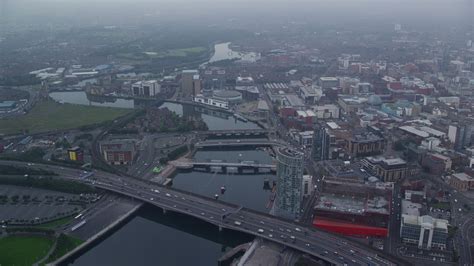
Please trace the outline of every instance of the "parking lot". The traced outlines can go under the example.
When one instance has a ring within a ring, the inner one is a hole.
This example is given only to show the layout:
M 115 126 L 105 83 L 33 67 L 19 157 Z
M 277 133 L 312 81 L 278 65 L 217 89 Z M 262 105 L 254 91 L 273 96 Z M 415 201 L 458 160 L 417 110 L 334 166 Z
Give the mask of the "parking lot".
M 13 223 L 28 224 L 33 220 L 37 220 L 39 222 L 45 222 L 67 216 L 79 211 L 83 208 L 84 204 L 79 195 L 69 194 L 41 189 L 21 187 L 6 185 L 0 185 L 0 221 L 7 221 L 8 220 Z

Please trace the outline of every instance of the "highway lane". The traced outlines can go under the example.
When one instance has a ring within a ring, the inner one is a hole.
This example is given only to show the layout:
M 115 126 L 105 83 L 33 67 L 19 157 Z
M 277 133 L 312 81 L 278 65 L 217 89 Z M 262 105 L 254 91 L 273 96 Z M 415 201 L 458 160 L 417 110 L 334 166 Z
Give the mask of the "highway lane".
M 85 180 L 80 177 L 81 171 L 54 166 L 44 166 L 36 163 L 34 167 L 53 170 L 59 173 L 62 177 L 69 178 L 88 183 L 100 188 L 137 198 L 165 209 L 183 213 L 202 219 L 219 226 L 252 234 L 296 249 L 322 258 L 336 264 L 383 265 L 395 265 L 395 264 L 379 256 L 376 251 L 371 250 L 359 244 L 304 225 L 265 214 L 244 209 L 239 210 L 239 206 L 180 191 L 145 182 L 141 180 L 117 176 L 112 174 L 96 171 L 94 179 Z M 283 235 L 285 239 L 280 239 L 275 236 L 269 237 L 268 232 L 279 230 L 279 227 L 285 231 L 278 234 Z M 248 225 L 248 229 L 233 223 L 237 221 L 242 221 Z M 14 164 L 25 166 L 23 162 L 15 162 Z M 222 218 L 223 214 L 228 214 L 228 218 Z M 263 229 L 262 234 L 257 231 Z M 230 214 L 229 211 L 237 211 Z M 301 231 L 296 230 L 297 226 Z
M 131 189 L 126 186 L 120 188 L 124 194 L 135 195 L 138 193 L 143 200 L 153 204 L 160 200 L 159 206 L 180 212 L 184 212 L 192 216 L 203 219 L 220 226 L 245 232 L 252 234 L 287 245 L 306 252 L 314 254 L 315 250 L 319 250 L 318 256 L 337 264 L 346 263 L 365 265 L 392 265 L 368 252 L 358 247 L 348 248 L 349 244 L 345 241 L 340 241 L 335 237 L 326 237 L 326 234 L 312 230 L 308 231 L 309 236 L 302 231 L 303 235 L 295 234 L 295 225 L 286 221 L 281 222 L 279 221 L 275 222 L 273 217 L 261 217 L 252 213 L 243 214 L 241 218 L 239 212 L 228 216 L 239 216 L 233 219 L 225 218 L 223 226 L 220 216 L 227 213 L 229 209 L 222 209 L 221 206 L 216 206 L 200 203 L 199 200 L 193 199 L 188 195 L 181 195 L 174 192 L 165 194 L 167 198 L 156 198 L 156 194 L 162 195 L 164 193 L 163 189 L 158 189 L 159 193 L 148 192 L 148 188 L 133 185 Z M 284 231 L 278 234 L 285 236 L 283 241 L 275 238 L 276 235 L 271 237 L 263 234 L 259 234 L 258 229 L 266 228 L 263 232 L 275 232 L 275 228 L 280 228 Z M 106 183 L 100 183 L 94 185 L 115 190 L 114 184 Z M 243 223 L 248 224 L 248 228 L 231 225 L 234 221 L 239 221 Z M 294 235 L 295 241 L 291 243 L 288 242 Z M 332 243 L 336 243 L 335 247 L 331 247 Z M 309 241 L 303 240 L 310 237 Z M 210 216 L 210 220 L 205 217 Z M 349 251 L 354 249 L 354 253 Z M 322 243 L 321 239 L 325 240 Z

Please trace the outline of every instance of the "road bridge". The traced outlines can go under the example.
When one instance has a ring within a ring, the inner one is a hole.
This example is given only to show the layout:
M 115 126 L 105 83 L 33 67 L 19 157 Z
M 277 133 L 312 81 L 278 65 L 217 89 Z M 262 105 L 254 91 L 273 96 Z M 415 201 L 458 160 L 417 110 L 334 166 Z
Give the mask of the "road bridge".
M 209 138 L 236 138 L 263 137 L 267 137 L 270 133 L 271 135 L 273 131 L 264 129 L 250 129 L 246 130 L 220 130 L 202 131 L 198 133 L 201 137 L 202 136 Z
M 223 140 L 210 140 L 196 143 L 195 146 L 197 148 L 206 148 L 229 147 L 240 147 L 249 146 L 253 147 L 274 146 L 285 146 L 286 144 L 281 142 L 265 139 L 239 139 L 225 140 L 221 139 Z
M 162 209 L 165 213 L 169 211 L 180 213 L 197 218 L 215 225 L 221 230 L 226 229 L 239 231 L 269 240 L 314 256 L 336 265 L 348 264 L 353 265 L 404 265 L 409 264 L 398 258 L 383 253 L 368 246 L 352 241 L 347 238 L 331 234 L 307 225 L 256 211 L 232 204 L 188 192 L 166 187 L 147 181 L 96 171 L 92 179 L 84 179 L 80 177 L 80 170 L 48 165 L 35 164 L 34 168 L 54 171 L 64 178 L 74 179 L 78 182 L 90 184 L 95 187 L 127 196 L 146 202 Z M 0 161 L 0 163 L 27 167 L 27 163 L 22 162 Z
M 237 171 L 235 172 L 241 173 L 245 170 L 251 170 L 255 173 L 272 171 L 276 171 L 276 165 L 270 164 L 260 163 L 256 161 L 251 161 L 229 162 L 216 160 L 208 161 L 196 161 L 190 160 L 183 159 L 169 162 L 178 169 L 186 169 L 205 170 L 209 172 L 213 171 L 220 172 Z
M 354 265 L 395 265 L 397 264 L 387 259 L 381 254 L 344 239 L 303 225 L 298 223 L 251 210 L 220 201 L 198 196 L 191 193 L 149 184 L 143 184 L 143 186 L 129 186 L 130 184 L 118 184 L 112 180 L 103 182 L 97 182 L 91 181 L 93 186 L 139 199 L 160 208 L 165 212 L 171 211 L 188 215 L 205 221 L 215 225 L 221 230 L 226 229 L 234 230 L 254 235 L 315 256 L 335 265 L 349 264 Z

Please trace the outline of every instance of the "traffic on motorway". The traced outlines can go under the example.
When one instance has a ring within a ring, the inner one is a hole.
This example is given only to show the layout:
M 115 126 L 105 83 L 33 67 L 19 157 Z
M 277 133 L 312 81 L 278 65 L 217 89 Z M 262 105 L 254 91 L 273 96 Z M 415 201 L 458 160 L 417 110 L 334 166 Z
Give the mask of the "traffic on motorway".
M 240 231 L 258 236 L 268 240 L 273 241 L 315 256 L 334 264 L 341 265 L 395 265 L 397 264 L 381 256 L 377 252 L 348 240 L 328 233 L 287 220 L 254 211 L 213 199 L 195 195 L 191 193 L 179 191 L 158 185 L 127 177 L 121 177 L 108 173 L 96 171 L 94 175 L 88 174 L 89 178 L 84 178 L 83 171 L 48 165 L 35 164 L 35 167 L 45 169 L 54 170 L 63 177 L 74 179 L 80 182 L 88 183 L 96 187 L 137 198 L 161 208 L 165 211 L 173 211 L 187 214 L 214 224 L 219 227 Z M 14 162 L 21 165 L 21 162 Z

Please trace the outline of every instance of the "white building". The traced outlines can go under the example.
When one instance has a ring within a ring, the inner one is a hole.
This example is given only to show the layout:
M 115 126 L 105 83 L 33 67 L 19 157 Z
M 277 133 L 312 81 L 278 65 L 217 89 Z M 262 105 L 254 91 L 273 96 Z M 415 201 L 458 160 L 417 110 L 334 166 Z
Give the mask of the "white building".
M 402 214 L 400 236 L 404 243 L 416 245 L 420 249 L 429 249 L 436 248 L 442 250 L 446 250 L 446 245 L 448 233 L 448 221 L 443 219 L 437 219 L 428 215 L 420 216 Z
M 311 108 L 315 114 L 318 119 L 338 119 L 340 115 L 340 109 L 337 105 L 331 104 L 326 104 L 324 105 L 320 105 L 312 106 Z
M 161 85 L 159 84 L 157 80 L 149 80 L 147 81 L 139 81 L 133 84 L 132 83 L 131 93 L 133 96 L 137 96 L 152 97 L 160 93 L 161 89 Z
M 194 97 L 194 102 L 206 105 L 224 109 L 228 109 L 229 107 L 229 103 L 226 101 L 206 97 L 201 94 L 198 95 Z
M 443 250 L 446 249 L 446 245 L 448 233 L 448 226 L 449 222 L 447 220 L 434 218 L 428 215 L 420 216 L 421 204 L 416 203 L 406 200 L 402 200 L 401 212 L 402 214 L 400 232 L 400 237 L 404 243 L 415 245 L 421 249 L 428 249 L 435 248 Z

